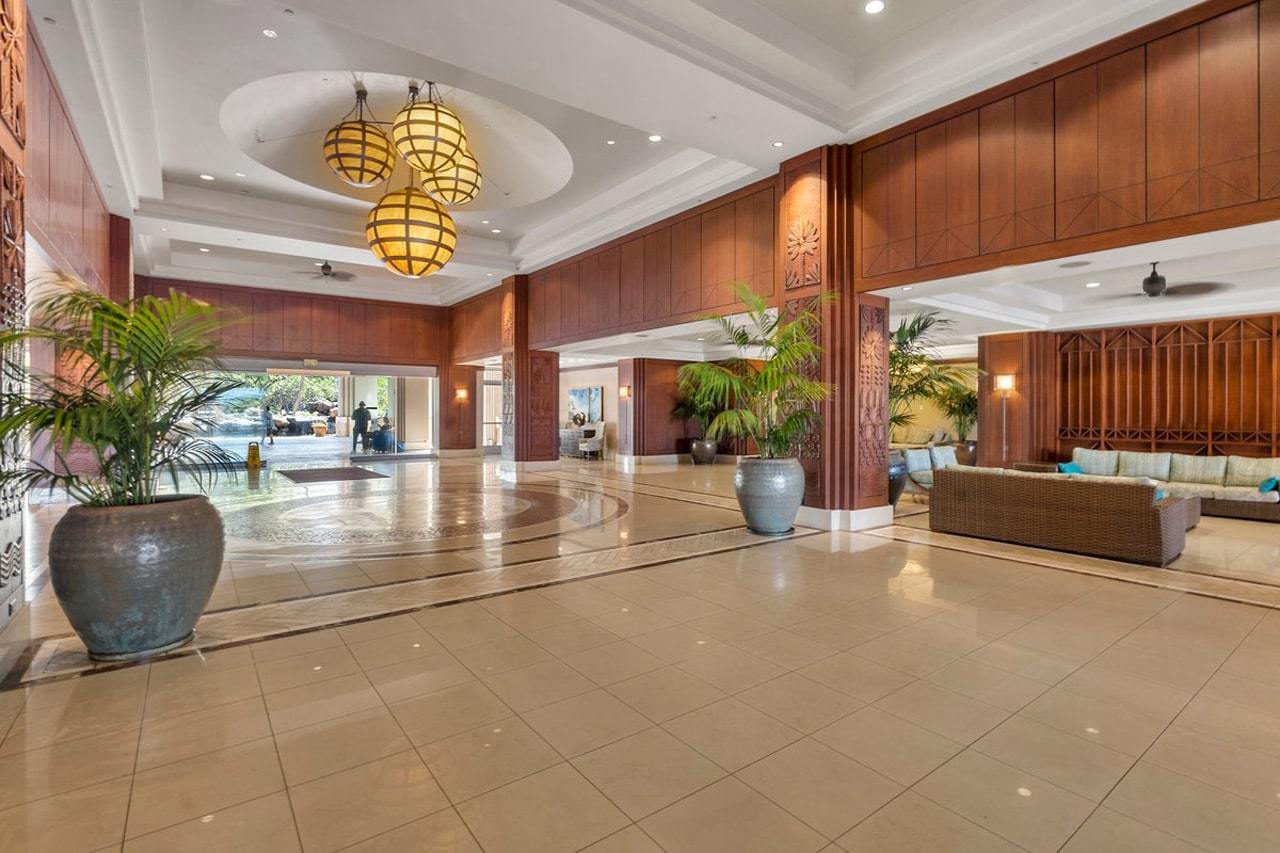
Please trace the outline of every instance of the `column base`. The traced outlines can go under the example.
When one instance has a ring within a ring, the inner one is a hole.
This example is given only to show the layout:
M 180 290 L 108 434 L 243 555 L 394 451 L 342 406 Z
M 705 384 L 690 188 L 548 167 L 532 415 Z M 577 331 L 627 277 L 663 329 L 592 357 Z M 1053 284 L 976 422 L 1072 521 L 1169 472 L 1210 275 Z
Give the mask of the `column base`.
M 893 524 L 893 507 L 889 505 L 857 510 L 830 510 L 806 506 L 802 506 L 796 520 L 799 525 L 823 530 L 840 531 L 855 531 L 888 526 Z

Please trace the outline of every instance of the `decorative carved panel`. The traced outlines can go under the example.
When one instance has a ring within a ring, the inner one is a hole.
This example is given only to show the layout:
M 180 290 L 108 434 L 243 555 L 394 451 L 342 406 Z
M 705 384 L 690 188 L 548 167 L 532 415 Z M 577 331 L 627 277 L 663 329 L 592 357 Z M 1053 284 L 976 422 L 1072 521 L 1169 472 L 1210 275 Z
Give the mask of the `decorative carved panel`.
M 11 328 L 25 323 L 24 193 L 25 182 L 21 172 L 7 154 L 0 150 L 0 327 Z M 0 609 L 0 628 L 7 623 L 12 614 L 3 605 L 20 592 L 23 582 L 23 494 L 17 486 L 7 486 L 0 490 Z M 6 393 L 20 393 L 20 374 L 13 373 L 8 367 L 25 364 L 26 358 L 25 345 L 13 345 L 0 352 L 5 368 L 0 374 Z M 13 437 L 0 443 L 0 467 L 13 468 L 26 464 L 21 439 Z
M 26 55 L 25 0 L 0 0 L 0 120 L 11 133 L 20 145 L 24 145 L 26 138 Z
M 516 457 L 516 413 L 515 354 L 507 351 L 502 357 L 502 410 L 501 414 L 502 432 L 502 444 L 501 457 L 507 461 L 514 461 Z
M 817 224 L 809 219 L 790 223 L 786 243 L 785 288 L 790 289 L 821 284 L 822 278 L 820 250 L 821 246 L 820 236 Z
M 857 495 L 859 507 L 866 501 L 887 496 L 888 408 L 888 307 L 860 303 L 857 307 L 857 330 L 858 362 L 856 395 Z
M 1057 335 L 1057 436 L 1060 453 L 1067 454 L 1075 446 L 1261 456 L 1276 455 L 1280 438 L 1277 409 L 1280 404 L 1275 378 L 1280 369 L 1280 314 L 1118 328 L 1075 331 Z

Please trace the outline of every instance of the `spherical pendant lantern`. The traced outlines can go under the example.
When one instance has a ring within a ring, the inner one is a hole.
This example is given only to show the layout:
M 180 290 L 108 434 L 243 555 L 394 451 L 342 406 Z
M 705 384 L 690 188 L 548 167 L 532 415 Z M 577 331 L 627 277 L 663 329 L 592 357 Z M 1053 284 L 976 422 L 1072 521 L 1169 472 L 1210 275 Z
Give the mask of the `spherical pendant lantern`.
M 467 149 L 466 133 L 457 114 L 439 101 L 432 83 L 427 101 L 417 101 L 417 88 L 411 87 L 410 102 L 394 118 L 391 129 L 391 137 L 399 154 L 416 170 L 428 174 L 450 168 L 461 152 Z
M 453 220 L 441 204 L 423 191 L 409 186 L 385 194 L 368 214 L 366 236 L 370 248 L 391 272 L 410 278 L 424 277 L 437 271 L 449 261 L 456 247 L 457 233 Z
M 326 162 L 341 180 L 358 187 L 370 187 L 386 179 L 391 173 L 395 164 L 395 153 L 388 137 L 374 122 L 364 120 L 367 92 L 361 88 L 356 91 L 356 105 L 339 124 L 329 130 L 324 139 L 323 150 Z
M 447 205 L 461 205 L 473 201 L 478 194 L 482 183 L 482 176 L 477 159 L 468 151 L 461 151 L 452 166 L 432 173 L 422 175 L 422 186 L 424 190 Z
M 357 187 L 371 187 L 384 180 L 390 175 L 395 164 L 395 155 L 390 141 L 376 125 L 364 120 L 343 121 L 328 131 L 325 137 L 323 149 L 326 162 L 338 177 L 347 183 Z

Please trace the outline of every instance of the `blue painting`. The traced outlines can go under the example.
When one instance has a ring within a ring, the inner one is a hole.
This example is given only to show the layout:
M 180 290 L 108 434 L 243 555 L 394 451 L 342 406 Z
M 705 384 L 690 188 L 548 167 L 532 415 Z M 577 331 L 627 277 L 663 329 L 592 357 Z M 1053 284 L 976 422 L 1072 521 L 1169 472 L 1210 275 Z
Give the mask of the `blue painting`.
M 569 408 L 568 412 L 570 421 L 577 422 L 580 414 L 584 423 L 591 423 L 603 421 L 603 386 L 572 388 L 568 391 L 569 402 Z

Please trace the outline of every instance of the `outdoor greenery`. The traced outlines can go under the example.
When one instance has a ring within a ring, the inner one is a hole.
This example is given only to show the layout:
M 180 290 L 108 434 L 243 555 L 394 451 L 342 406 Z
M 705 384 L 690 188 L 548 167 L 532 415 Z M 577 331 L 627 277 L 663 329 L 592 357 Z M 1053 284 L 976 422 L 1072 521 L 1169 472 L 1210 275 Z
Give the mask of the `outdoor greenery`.
M 973 370 L 939 362 L 933 344 L 932 336 L 951 327 L 953 321 L 939 316 L 937 312 L 922 312 L 903 319 L 891 334 L 889 349 L 889 432 L 914 424 L 916 416 L 911 406 L 918 401 L 929 400 L 941 403 L 944 394 L 950 393 L 952 389 L 969 389 Z
M 825 294 L 791 317 L 781 318 L 769 310 L 767 298 L 752 291 L 743 283 L 734 284 L 736 299 L 746 306 L 747 322 L 739 324 L 731 318 L 714 317 L 726 342 L 736 348 L 737 356 L 724 362 L 688 363 L 679 369 L 679 392 L 686 398 L 707 401 L 719 410 L 712 416 L 705 431 L 706 439 L 747 438 L 753 440 L 762 459 L 794 456 L 803 437 L 819 423 L 818 405 L 833 393 L 830 384 L 808 378 L 810 369 L 816 366 L 823 351 L 815 339 L 821 302 L 835 298 Z
M 90 290 L 71 277 L 56 275 L 44 283 L 46 294 L 35 301 L 32 326 L 0 332 L 0 347 L 13 347 L 37 340 L 52 344 L 62 367 L 61 377 L 29 373 L 20 359 L 4 359 L 5 390 L 0 393 L 0 435 L 9 449 L 39 443 L 27 466 L 0 470 L 0 482 L 65 488 L 74 499 L 90 506 L 146 505 L 155 501 L 161 477 L 167 473 L 176 486 L 179 470 L 189 471 L 200 489 L 220 471 L 229 471 L 238 458 L 198 435 L 207 429 L 202 413 L 237 384 L 215 377 L 217 335 L 227 321 L 217 309 L 175 291 L 165 298 L 147 296 L 121 304 Z M 92 456 L 94 465 L 72 459 L 83 451 Z
M 229 373 L 225 372 L 215 376 L 219 381 L 232 382 L 246 390 L 259 392 L 240 395 L 224 402 L 224 410 L 235 413 L 259 410 L 264 403 L 274 413 L 293 412 L 304 408 L 308 402 L 321 400 L 333 403 L 337 401 L 338 381 L 334 376 L 297 375 L 277 375 L 243 372 Z
M 979 400 L 976 390 L 966 384 L 949 384 L 942 390 L 936 401 L 943 413 L 951 422 L 956 432 L 956 438 L 962 442 L 966 441 L 977 423 Z

